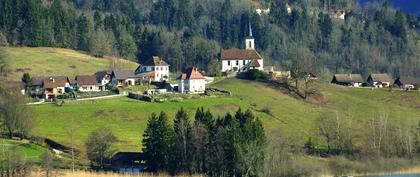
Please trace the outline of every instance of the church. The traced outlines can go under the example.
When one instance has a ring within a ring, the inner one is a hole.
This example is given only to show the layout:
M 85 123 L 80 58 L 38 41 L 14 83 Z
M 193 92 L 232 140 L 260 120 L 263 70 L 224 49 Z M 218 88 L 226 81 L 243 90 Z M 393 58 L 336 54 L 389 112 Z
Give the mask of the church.
M 221 52 L 221 66 L 222 64 L 221 71 L 224 72 L 243 72 L 247 71 L 251 69 L 263 70 L 263 59 L 259 53 L 255 50 L 255 40 L 252 35 L 252 29 L 250 24 L 249 27 L 249 35 L 245 40 L 245 49 L 223 49 Z

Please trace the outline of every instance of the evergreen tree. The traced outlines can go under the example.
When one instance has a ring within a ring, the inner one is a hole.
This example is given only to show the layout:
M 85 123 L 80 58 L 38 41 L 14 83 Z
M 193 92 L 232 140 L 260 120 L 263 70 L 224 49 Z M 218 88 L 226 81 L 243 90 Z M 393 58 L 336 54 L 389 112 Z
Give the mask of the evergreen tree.
M 192 136 L 192 127 L 191 125 L 187 114 L 183 108 L 181 108 L 177 113 L 175 117 L 174 124 L 174 152 L 173 150 L 174 158 L 172 163 L 174 166 L 174 171 L 177 172 L 190 172 L 191 170 L 192 150 L 192 144 L 191 140 Z
M 173 131 L 170 127 L 168 123 L 167 116 L 164 112 L 161 112 L 159 116 L 153 113 L 148 121 L 147 127 L 143 135 L 142 143 L 143 147 L 142 152 L 144 152 L 147 169 L 153 172 L 162 171 L 166 171 L 170 170 L 170 162 L 171 156 L 173 152 L 172 150 L 173 144 L 172 145 L 173 135 Z

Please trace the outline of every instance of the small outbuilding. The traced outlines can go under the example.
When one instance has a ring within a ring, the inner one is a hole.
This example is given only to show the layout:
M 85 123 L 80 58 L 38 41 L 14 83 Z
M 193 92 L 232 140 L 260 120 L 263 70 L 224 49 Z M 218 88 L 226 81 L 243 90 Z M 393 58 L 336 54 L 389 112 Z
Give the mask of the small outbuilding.
M 361 75 L 359 74 L 335 74 L 332 79 L 331 83 L 346 86 L 358 87 L 362 86 L 363 82 L 363 79 Z
M 392 80 L 390 76 L 387 74 L 381 73 L 383 74 L 370 74 L 367 80 L 368 84 L 373 87 L 378 88 L 390 87 L 391 85 Z

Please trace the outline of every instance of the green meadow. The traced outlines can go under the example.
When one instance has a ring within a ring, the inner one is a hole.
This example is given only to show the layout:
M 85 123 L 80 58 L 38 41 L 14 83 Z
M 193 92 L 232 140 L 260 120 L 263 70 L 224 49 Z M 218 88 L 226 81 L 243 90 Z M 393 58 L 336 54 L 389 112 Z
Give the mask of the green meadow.
M 4 48 L 6 61 L 10 67 L 11 73 L 10 79 L 16 81 L 20 79 L 24 73 L 30 73 L 31 76 L 47 76 L 51 75 L 62 76 L 68 76 L 73 79 L 75 75 L 89 75 L 101 70 L 110 70 L 111 57 L 97 58 L 74 50 L 57 48 L 48 48 L 42 47 L 38 48 L 20 47 L 8 47 Z M 115 59 L 115 68 L 134 69 L 138 66 L 135 62 L 121 59 Z
M 149 103 L 126 98 L 119 98 L 67 103 L 63 106 L 49 105 L 41 105 L 33 106 L 37 115 L 36 126 L 31 134 L 50 138 L 66 145 L 71 144 L 70 137 L 72 131 L 75 136 L 75 141 L 77 148 L 84 150 L 84 142 L 91 131 L 99 127 L 110 127 L 119 140 L 115 147 L 121 151 L 140 151 L 142 134 L 146 127 L 148 117 L 153 113 L 166 112 L 172 120 L 177 110 L 182 107 L 187 110 L 191 118 L 198 107 L 209 109 L 217 116 L 236 111 L 239 107 L 243 109 L 251 109 L 262 122 L 267 132 L 271 135 L 279 134 L 292 140 L 296 143 L 302 145 L 308 138 L 316 133 L 317 128 L 314 121 L 321 116 L 338 114 L 339 116 L 353 119 L 354 131 L 364 131 L 360 128 L 368 120 L 380 114 L 387 114 L 391 120 L 402 121 L 415 125 L 420 119 L 420 91 L 408 92 L 384 89 L 347 88 L 324 83 L 317 85 L 323 96 L 322 100 L 316 103 L 309 103 L 303 100 L 294 98 L 276 88 L 264 83 L 234 79 L 226 79 L 211 86 L 228 90 L 232 92 L 232 96 L 223 98 L 193 99 L 176 102 L 154 103 Z
M 2 151 L 2 153 L 0 153 L 0 157 L 1 159 L 5 158 L 6 153 L 4 153 L 6 149 L 10 150 L 14 148 L 21 154 L 24 159 L 32 161 L 38 164 L 40 164 L 40 163 L 42 156 L 46 151 L 47 150 L 43 147 L 38 145 L 23 141 L 0 139 L 0 148 Z

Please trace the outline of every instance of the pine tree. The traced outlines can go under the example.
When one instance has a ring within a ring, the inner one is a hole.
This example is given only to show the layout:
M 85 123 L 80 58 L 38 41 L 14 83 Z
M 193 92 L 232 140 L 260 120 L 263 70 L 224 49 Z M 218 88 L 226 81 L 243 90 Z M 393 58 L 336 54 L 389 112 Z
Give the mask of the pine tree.
M 142 151 L 145 156 L 146 165 L 148 169 L 153 172 L 162 171 L 169 171 L 170 162 L 172 151 L 173 143 L 172 145 L 173 137 L 173 131 L 168 124 L 167 115 L 162 111 L 158 117 L 154 112 L 151 116 L 148 121 L 147 127 L 143 135 L 142 143 L 143 147 Z
M 174 171 L 177 172 L 189 172 L 191 171 L 191 167 L 192 153 L 191 155 L 192 148 L 192 144 L 191 140 L 192 136 L 192 127 L 189 121 L 188 115 L 187 114 L 183 108 L 181 108 L 177 113 L 175 117 L 174 124 L 174 158 L 172 163 L 174 166 Z

